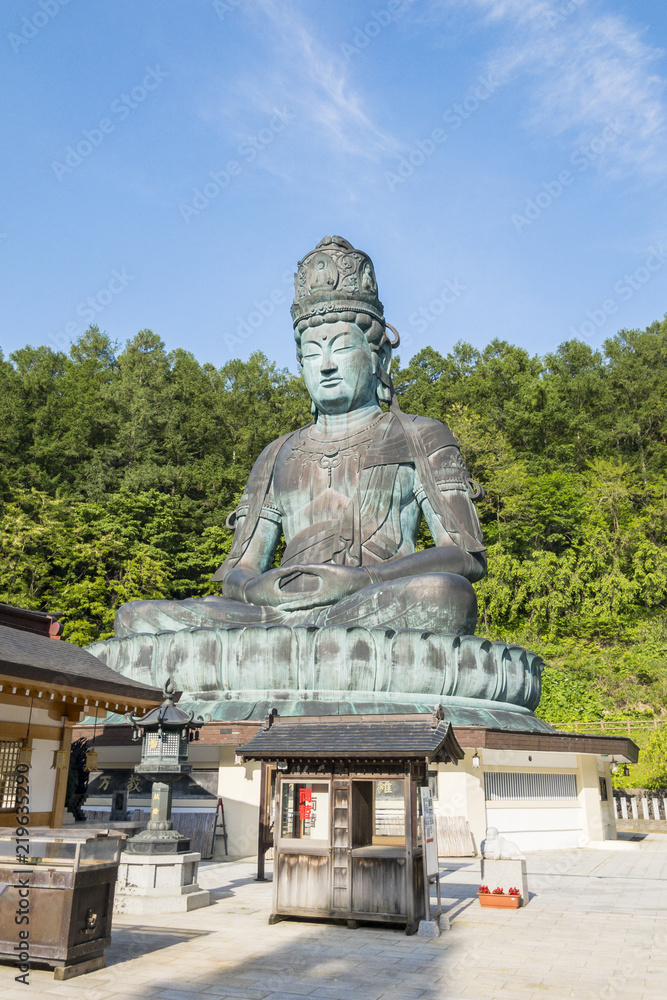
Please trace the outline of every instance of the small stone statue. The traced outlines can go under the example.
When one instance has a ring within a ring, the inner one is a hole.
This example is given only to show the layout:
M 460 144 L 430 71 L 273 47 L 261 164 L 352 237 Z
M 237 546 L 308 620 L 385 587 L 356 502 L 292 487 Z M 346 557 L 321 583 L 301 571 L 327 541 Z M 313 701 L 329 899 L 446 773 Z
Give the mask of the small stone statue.
M 486 836 L 481 845 L 482 856 L 486 860 L 513 860 L 524 861 L 525 857 L 514 842 L 507 840 L 499 835 L 498 829 L 494 827 L 489 827 L 486 831 Z
M 136 601 L 121 607 L 115 622 L 116 637 L 197 627 L 235 628 L 256 624 L 385 627 L 396 629 L 424 629 L 457 635 L 474 634 L 478 607 L 472 584 L 486 574 L 486 552 L 473 500 L 484 494 L 471 477 L 450 429 L 438 421 L 401 412 L 390 376 L 392 350 L 398 346 L 398 335 L 384 318 L 371 258 L 338 236 L 326 238 L 298 264 L 292 316 L 298 358 L 312 403 L 313 423 L 271 443 L 257 459 L 237 509 L 227 522 L 236 530 L 230 555 L 212 579 L 223 583 L 223 592 L 202 599 Z M 420 551 L 414 550 L 422 513 L 428 524 L 436 546 Z M 287 545 L 279 568 L 271 568 L 282 533 Z

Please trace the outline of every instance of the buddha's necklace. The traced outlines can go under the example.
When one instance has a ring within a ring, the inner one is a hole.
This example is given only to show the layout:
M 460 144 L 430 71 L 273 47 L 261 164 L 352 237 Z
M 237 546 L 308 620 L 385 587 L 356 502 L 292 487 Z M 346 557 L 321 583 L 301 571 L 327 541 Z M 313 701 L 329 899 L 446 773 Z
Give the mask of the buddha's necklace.
M 292 449 L 292 457 L 295 461 L 300 459 L 302 464 L 300 476 L 301 482 L 308 463 L 315 463 L 323 470 L 327 472 L 327 486 L 331 488 L 333 470 L 341 465 L 344 460 L 350 458 L 356 461 L 356 473 L 360 474 L 366 449 L 373 439 L 375 428 L 385 415 L 381 413 L 360 429 L 337 436 L 318 437 L 315 432 L 315 425 L 307 429 L 306 433 Z

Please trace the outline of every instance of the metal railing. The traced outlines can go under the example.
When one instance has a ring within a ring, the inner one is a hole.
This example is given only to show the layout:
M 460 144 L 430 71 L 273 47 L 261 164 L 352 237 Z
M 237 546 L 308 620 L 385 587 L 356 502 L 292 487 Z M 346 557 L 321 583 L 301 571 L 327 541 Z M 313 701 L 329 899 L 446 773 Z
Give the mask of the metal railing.
M 632 731 L 641 731 L 656 730 L 667 724 L 667 718 L 654 718 L 652 719 L 641 719 L 635 720 L 631 719 L 615 720 L 606 719 L 591 721 L 582 721 L 578 720 L 565 722 L 554 722 L 550 723 L 556 730 L 564 732 L 597 733 L 611 734 L 624 733 L 631 735 Z

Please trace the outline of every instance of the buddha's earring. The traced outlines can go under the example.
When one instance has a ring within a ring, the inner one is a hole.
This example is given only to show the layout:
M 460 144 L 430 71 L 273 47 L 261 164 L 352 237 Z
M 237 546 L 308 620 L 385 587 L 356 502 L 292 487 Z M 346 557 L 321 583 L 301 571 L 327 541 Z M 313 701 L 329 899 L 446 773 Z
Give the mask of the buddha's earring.
M 379 364 L 376 373 L 377 380 L 376 391 L 376 395 L 379 402 L 391 404 L 394 393 L 394 389 L 390 374 Z
M 386 386 L 378 379 L 376 390 L 376 395 L 379 402 L 390 403 L 392 394 L 390 388 Z

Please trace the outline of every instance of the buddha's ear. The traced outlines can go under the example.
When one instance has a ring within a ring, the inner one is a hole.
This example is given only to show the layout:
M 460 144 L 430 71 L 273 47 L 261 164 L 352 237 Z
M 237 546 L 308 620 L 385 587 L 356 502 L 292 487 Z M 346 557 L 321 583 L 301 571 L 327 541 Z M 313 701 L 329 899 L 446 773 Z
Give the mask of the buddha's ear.
M 383 345 L 377 352 L 376 368 L 375 371 L 377 380 L 376 393 L 379 402 L 391 404 L 394 391 L 392 381 L 389 373 L 391 365 L 391 350 L 389 345 Z
M 385 341 L 378 350 L 377 355 L 379 364 L 388 375 L 391 371 L 392 353 L 389 343 Z

